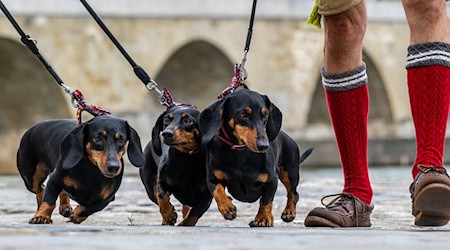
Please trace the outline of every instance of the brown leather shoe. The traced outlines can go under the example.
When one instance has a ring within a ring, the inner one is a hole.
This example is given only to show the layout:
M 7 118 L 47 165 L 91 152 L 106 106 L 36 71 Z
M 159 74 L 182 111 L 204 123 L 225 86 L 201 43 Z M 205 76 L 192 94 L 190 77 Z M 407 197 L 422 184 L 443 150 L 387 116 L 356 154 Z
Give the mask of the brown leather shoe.
M 420 164 L 416 166 L 421 172 L 417 175 L 410 187 L 412 202 L 412 213 L 415 217 L 415 225 L 420 226 L 442 226 L 447 224 L 450 218 L 450 178 L 444 167 L 425 166 Z
M 366 204 L 356 196 L 346 193 L 342 193 L 340 194 L 330 195 L 323 197 L 321 201 L 325 208 L 319 207 L 313 209 L 306 218 L 304 223 L 306 227 L 331 227 L 335 228 L 340 227 L 371 227 L 370 215 L 374 207 L 374 204 L 368 205 Z M 336 197 L 332 201 L 327 204 L 324 204 L 324 199 L 334 196 Z

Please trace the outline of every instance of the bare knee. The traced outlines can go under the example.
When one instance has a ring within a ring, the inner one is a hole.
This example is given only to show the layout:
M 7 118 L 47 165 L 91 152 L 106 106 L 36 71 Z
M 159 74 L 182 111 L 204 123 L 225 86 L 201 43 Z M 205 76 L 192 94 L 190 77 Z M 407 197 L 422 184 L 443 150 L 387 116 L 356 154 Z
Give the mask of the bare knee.
M 362 43 L 364 36 L 366 28 L 366 15 L 365 10 L 362 12 L 356 9 L 351 9 L 346 12 L 331 16 L 325 16 L 325 36 L 327 41 L 335 45 L 346 46 L 354 46 L 355 43 Z
M 424 12 L 431 10 L 439 11 L 444 5 L 445 7 L 445 0 L 425 0 L 427 1 L 419 0 L 402 0 L 402 2 L 406 12 L 413 10 Z
M 449 23 L 445 6 L 446 0 L 402 0 L 408 22 L 411 32 L 411 44 L 419 43 L 437 41 L 448 42 L 449 38 Z
M 365 6 L 365 2 L 363 1 L 343 13 L 335 15 L 325 16 L 325 47 L 324 52 L 325 56 L 324 61 L 324 66 L 327 73 L 342 73 L 356 68 L 362 64 L 362 44 L 367 24 L 367 18 Z
M 446 11 L 445 6 L 446 0 L 425 0 L 427 1 L 419 0 L 402 0 L 405 11 L 409 22 L 413 21 L 414 22 L 418 22 L 431 21 L 446 15 Z

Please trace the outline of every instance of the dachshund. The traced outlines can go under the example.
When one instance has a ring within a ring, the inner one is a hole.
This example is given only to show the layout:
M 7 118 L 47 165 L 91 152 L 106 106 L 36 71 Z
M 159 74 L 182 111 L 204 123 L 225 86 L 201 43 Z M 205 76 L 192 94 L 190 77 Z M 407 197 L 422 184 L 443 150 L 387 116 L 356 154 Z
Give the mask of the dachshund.
M 106 116 L 97 116 L 79 126 L 74 120 L 50 120 L 39 123 L 27 130 L 21 140 L 17 155 L 17 167 L 28 191 L 36 194 L 38 210 L 29 222 L 31 224 L 48 224 L 52 223 L 51 217 L 56 201 L 59 195 L 59 213 L 65 217 L 70 218 L 70 222 L 77 224 L 81 223 L 90 215 L 105 208 L 109 203 L 115 199 L 115 194 L 121 184 L 124 163 L 122 157 L 127 151 L 130 162 L 137 167 L 141 167 L 146 163 L 143 155 L 139 135 L 125 120 Z M 70 204 L 71 198 L 80 204 L 73 210 Z M 46 186 L 42 185 L 49 176 Z
M 144 150 L 146 161 L 145 167 L 140 169 L 140 175 L 148 196 L 155 204 L 159 205 L 163 225 L 175 225 L 177 218 L 177 214 L 169 199 L 171 194 L 183 205 L 182 209 L 183 219 L 177 226 L 194 226 L 202 215 L 206 212 L 212 201 L 212 196 L 206 184 L 206 156 L 200 145 L 200 132 L 198 126 L 198 118 L 200 113 L 196 108 L 181 106 L 175 106 L 170 108 L 165 112 L 160 115 L 152 131 L 152 139 L 148 144 Z
M 225 219 L 232 220 L 236 217 L 236 208 L 225 192 L 225 187 L 235 199 L 245 202 L 254 202 L 260 198 L 259 210 L 254 220 L 248 224 L 252 227 L 273 227 L 272 204 L 278 183 L 279 178 L 287 190 L 287 203 L 281 217 L 284 222 L 292 222 L 296 215 L 296 206 L 299 196 L 296 189 L 299 182 L 299 166 L 309 155 L 313 149 L 308 149 L 300 156 L 299 149 L 295 141 L 282 131 L 280 131 L 282 122 L 282 112 L 270 101 L 268 97 L 247 89 L 244 89 L 227 95 L 201 112 L 199 125 L 202 136 L 202 146 L 206 151 L 207 181 L 208 187 L 216 202 L 219 210 Z

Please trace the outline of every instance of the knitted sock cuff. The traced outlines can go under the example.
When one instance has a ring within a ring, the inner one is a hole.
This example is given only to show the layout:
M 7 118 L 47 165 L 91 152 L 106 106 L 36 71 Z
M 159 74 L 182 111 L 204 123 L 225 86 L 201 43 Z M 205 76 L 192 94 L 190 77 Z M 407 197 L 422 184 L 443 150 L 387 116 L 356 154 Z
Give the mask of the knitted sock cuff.
M 325 90 L 330 91 L 336 92 L 341 91 L 345 91 L 357 88 L 367 84 L 368 80 L 365 62 L 361 66 L 353 70 L 344 73 L 338 74 L 329 74 L 325 72 L 324 67 L 321 68 L 322 83 Z
M 408 47 L 408 53 L 406 65 L 406 69 L 417 67 L 437 65 L 445 66 L 450 68 L 450 44 L 445 43 L 441 42 L 431 42 L 427 43 L 412 45 Z

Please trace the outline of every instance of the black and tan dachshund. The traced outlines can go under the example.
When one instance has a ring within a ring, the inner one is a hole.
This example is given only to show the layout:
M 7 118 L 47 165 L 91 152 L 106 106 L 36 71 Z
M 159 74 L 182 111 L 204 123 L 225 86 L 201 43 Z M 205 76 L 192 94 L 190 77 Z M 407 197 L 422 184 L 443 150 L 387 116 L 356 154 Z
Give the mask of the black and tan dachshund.
M 163 219 L 162 225 L 175 225 L 177 218 L 177 214 L 169 200 L 172 193 L 183 206 L 182 210 L 183 216 L 183 220 L 177 225 L 182 226 L 195 226 L 199 218 L 204 214 L 211 204 L 212 196 L 206 184 L 206 179 L 205 154 L 200 145 L 200 132 L 198 126 L 198 119 L 200 112 L 196 109 L 191 107 L 175 106 L 160 115 L 152 131 L 152 139 L 145 148 L 144 153 L 146 159 L 146 163 L 145 167 L 140 169 L 140 173 L 141 179 L 145 187 L 149 198 L 158 205 Z
M 217 204 L 219 210 L 225 219 L 231 220 L 236 217 L 236 208 L 226 194 L 225 189 L 237 200 L 245 202 L 254 202 L 260 198 L 260 205 L 259 210 L 254 220 L 249 223 L 250 227 L 273 227 L 272 203 L 277 187 L 279 178 L 287 190 L 287 203 L 281 217 L 286 222 L 291 222 L 296 217 L 296 204 L 299 197 L 296 189 L 299 182 L 299 164 L 308 157 L 313 149 L 308 149 L 301 157 L 297 144 L 287 134 L 280 130 L 282 121 L 282 113 L 266 96 L 250 90 L 244 89 L 229 95 L 213 104 L 202 112 L 200 118 L 200 129 L 202 136 L 202 146 L 206 149 L 207 161 L 207 180 L 208 186 Z
M 36 213 L 28 223 L 35 224 L 47 224 L 52 223 L 51 217 L 58 195 L 60 200 L 59 213 L 65 217 L 69 217 L 72 223 L 81 223 L 90 215 L 101 210 L 114 200 L 115 194 L 121 184 L 124 163 L 122 157 L 127 150 L 130 162 L 135 166 L 140 167 L 146 163 L 142 151 L 139 136 L 133 128 L 125 121 L 117 118 L 101 116 L 92 119 L 79 126 L 72 120 L 52 120 L 39 123 L 30 128 L 23 136 L 17 155 L 17 166 L 28 190 L 36 194 L 38 208 Z M 70 203 L 70 199 L 77 201 L 79 205 L 73 210 Z M 48 181 L 45 188 L 43 184 L 49 175 Z

